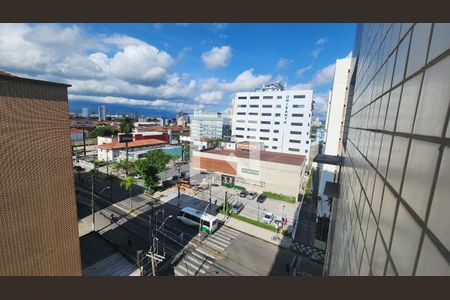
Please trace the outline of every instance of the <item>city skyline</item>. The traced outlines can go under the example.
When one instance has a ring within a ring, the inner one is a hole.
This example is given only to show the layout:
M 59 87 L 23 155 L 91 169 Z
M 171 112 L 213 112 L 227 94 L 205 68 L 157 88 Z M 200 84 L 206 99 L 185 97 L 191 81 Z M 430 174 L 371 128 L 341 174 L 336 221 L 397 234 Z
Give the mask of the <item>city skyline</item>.
M 69 89 L 69 106 L 72 111 L 88 105 L 94 108 L 106 103 L 114 111 L 137 111 L 143 114 L 154 114 L 181 111 L 192 112 L 196 106 L 207 111 L 222 111 L 230 107 L 233 94 L 237 92 L 250 92 L 264 84 L 280 80 L 286 81 L 289 89 L 313 89 L 316 106 L 314 116 L 324 117 L 336 59 L 348 56 L 353 46 L 356 30 L 356 24 L 274 24 L 254 23 L 244 24 L 170 23 L 152 24 L 0 24 L 0 58 L 0 69 L 24 77 L 68 83 L 72 85 Z

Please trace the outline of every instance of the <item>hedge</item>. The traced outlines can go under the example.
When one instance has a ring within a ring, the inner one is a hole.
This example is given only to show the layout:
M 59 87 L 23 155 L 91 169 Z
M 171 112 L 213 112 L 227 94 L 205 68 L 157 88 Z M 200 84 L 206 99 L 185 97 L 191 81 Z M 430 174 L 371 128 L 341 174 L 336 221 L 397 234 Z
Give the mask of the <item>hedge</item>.
M 292 203 L 296 203 L 296 198 L 292 196 L 289 196 L 278 193 L 268 192 L 264 192 L 263 194 L 267 197 L 273 199 L 282 201 Z
M 245 188 L 240 186 L 235 185 L 226 183 L 222 183 L 222 187 L 223 186 L 230 188 L 237 189 L 243 191 L 241 190 L 245 190 Z
M 257 221 L 240 215 L 238 214 L 233 214 L 231 213 L 232 205 L 229 205 L 228 212 L 231 217 L 239 220 L 256 226 L 262 228 L 275 232 L 276 228 L 275 226 Z M 217 208 L 217 212 L 223 213 L 223 205 Z M 283 230 L 284 235 L 288 235 L 287 230 Z

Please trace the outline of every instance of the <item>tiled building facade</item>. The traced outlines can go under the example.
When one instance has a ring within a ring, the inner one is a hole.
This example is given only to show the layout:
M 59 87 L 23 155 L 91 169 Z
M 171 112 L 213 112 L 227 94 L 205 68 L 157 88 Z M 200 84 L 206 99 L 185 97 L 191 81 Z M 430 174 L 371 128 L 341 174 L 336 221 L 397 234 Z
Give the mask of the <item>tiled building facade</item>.
M 71 154 L 70 122 L 68 116 L 67 85 L 27 79 L 0 74 L 0 146 L 2 157 L 0 164 L 0 275 L 20 275 L 24 276 L 81 275 L 81 266 L 74 181 Z
M 340 171 L 340 197 L 333 200 L 332 219 L 324 275 L 450 275 L 450 144 L 449 113 L 450 91 L 450 24 L 409 24 L 359 24 L 354 54 L 357 60 L 350 87 L 343 143 L 344 164 Z

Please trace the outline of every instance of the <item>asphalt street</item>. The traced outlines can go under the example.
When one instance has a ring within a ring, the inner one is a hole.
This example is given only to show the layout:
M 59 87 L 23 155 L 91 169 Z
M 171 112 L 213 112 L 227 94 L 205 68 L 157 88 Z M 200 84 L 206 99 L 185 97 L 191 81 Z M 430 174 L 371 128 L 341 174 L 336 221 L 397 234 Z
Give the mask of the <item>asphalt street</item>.
M 206 275 L 210 276 L 225 275 L 287 275 L 285 264 L 292 260 L 293 255 L 288 251 L 238 231 L 232 230 L 225 226 L 199 244 L 194 237 L 198 234 L 197 227 L 190 227 L 181 223 L 176 219 L 179 209 L 171 204 L 163 204 L 158 207 L 157 222 L 160 231 L 158 235 L 158 248 L 161 254 L 165 251 L 167 256 L 172 258 L 176 255 L 184 252 L 180 260 L 174 263 L 174 268 L 169 268 L 168 275 Z M 104 216 L 108 216 L 113 212 L 117 221 L 128 230 L 139 236 L 141 245 L 149 245 L 149 216 L 151 198 L 142 195 L 143 190 L 135 189 L 137 194 L 133 199 L 133 207 L 137 216 L 128 213 L 129 193 L 119 186 L 117 182 L 111 182 L 98 178 L 96 182 L 96 193 L 103 191 L 95 201 L 97 210 L 102 210 Z M 85 184 L 77 184 L 77 200 L 82 206 L 89 207 L 91 196 L 88 176 L 81 175 Z M 90 212 L 80 207 L 79 212 L 86 216 Z M 104 189 L 110 185 L 113 191 L 112 196 Z M 164 227 L 159 227 L 163 220 L 170 215 L 174 216 L 166 220 Z M 206 265 L 200 258 L 203 254 L 203 258 L 210 257 Z M 202 261 L 195 272 L 196 265 L 195 260 Z M 182 270 L 176 269 L 180 263 L 185 265 L 178 267 Z M 183 240 L 179 237 L 183 231 Z M 194 272 L 182 272 L 190 270 L 194 269 Z M 110 232 L 110 238 L 114 238 Z M 147 251 L 149 247 L 143 249 Z

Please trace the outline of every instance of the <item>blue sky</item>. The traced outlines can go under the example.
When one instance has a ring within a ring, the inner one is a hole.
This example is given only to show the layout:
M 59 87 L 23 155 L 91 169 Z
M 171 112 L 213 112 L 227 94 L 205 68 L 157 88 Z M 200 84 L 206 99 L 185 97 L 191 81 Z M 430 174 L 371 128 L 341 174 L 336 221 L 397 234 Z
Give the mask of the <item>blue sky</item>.
M 69 103 L 72 110 L 79 110 L 81 106 L 89 106 L 92 111 L 101 103 L 106 105 L 107 111 L 123 112 L 136 111 L 144 114 L 173 113 L 180 110 L 191 112 L 195 106 L 212 111 L 223 111 L 230 107 L 233 93 L 240 91 L 251 91 L 262 84 L 281 79 L 287 82 L 288 88 L 313 89 L 317 105 L 314 114 L 323 117 L 326 110 L 326 96 L 331 87 L 335 60 L 347 56 L 353 47 L 357 24 L 305 23 L 232 23 L 208 24 L 204 23 L 178 24 L 169 23 L 147 24 L 100 24 L 0 24 L 0 69 L 22 76 L 70 83 L 69 94 Z

